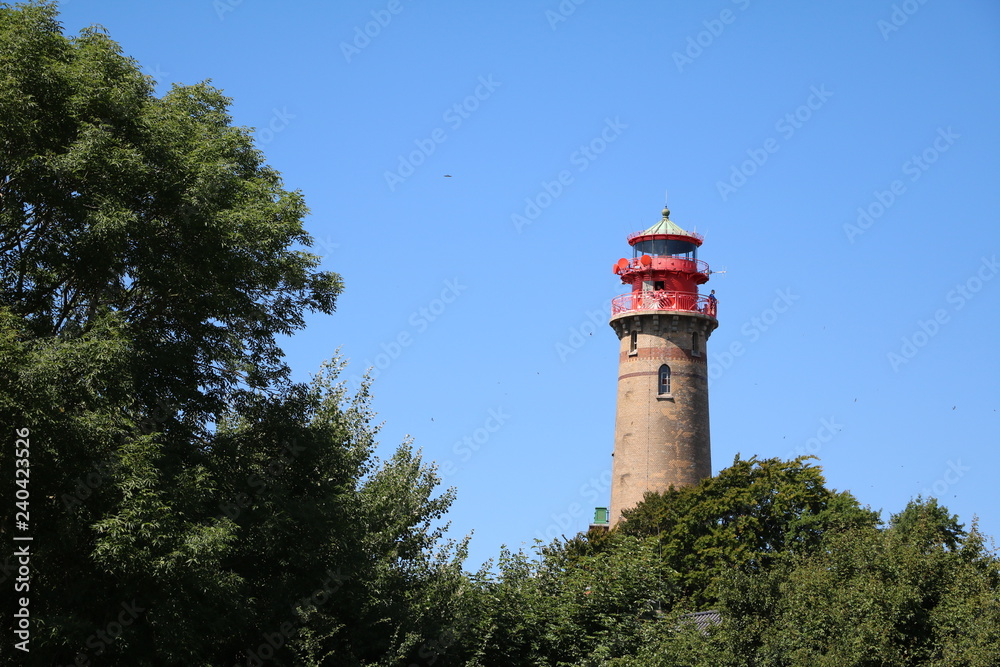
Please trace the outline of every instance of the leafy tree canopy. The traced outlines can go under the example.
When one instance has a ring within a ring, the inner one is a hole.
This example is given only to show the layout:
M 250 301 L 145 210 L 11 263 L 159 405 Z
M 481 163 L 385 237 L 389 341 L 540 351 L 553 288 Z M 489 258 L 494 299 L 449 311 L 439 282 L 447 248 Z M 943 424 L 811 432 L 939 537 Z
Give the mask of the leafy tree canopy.
M 317 271 L 318 257 L 296 248 L 312 241 L 301 225 L 307 210 L 300 192 L 284 190 L 279 173 L 265 164 L 248 128 L 232 126 L 228 98 L 207 83 L 174 87 L 162 97 L 154 96 L 152 82 L 103 30 L 89 27 L 73 38 L 62 35 L 54 2 L 0 5 L 0 148 L 0 304 L 24 319 L 27 335 L 38 338 L 80 338 L 100 326 L 112 328 L 129 341 L 125 371 L 134 378 L 136 397 L 148 407 L 160 400 L 176 404 L 192 419 L 214 417 L 238 388 L 263 389 L 288 375 L 274 337 L 301 328 L 306 311 L 331 312 L 342 284 L 336 274 Z
M 720 577 L 734 567 L 750 571 L 758 571 L 791 554 L 807 553 L 817 548 L 825 532 L 860 526 L 875 526 L 879 521 L 877 513 L 860 506 L 851 494 L 828 489 L 820 469 L 810 464 L 806 455 L 790 461 L 751 458 L 743 461 L 737 456 L 732 466 L 692 487 L 672 488 L 662 494 L 650 493 L 639 506 L 623 513 L 624 519 L 619 529 L 624 534 L 656 537 L 660 541 L 662 555 L 667 565 L 683 575 L 681 592 L 700 605 L 711 605 L 718 595 Z
M 377 460 L 367 385 L 351 398 L 337 378 L 339 363 L 324 368 L 311 384 L 293 384 L 275 338 L 300 329 L 308 312 L 332 312 L 341 287 L 338 275 L 320 271 L 302 223 L 307 211 L 300 193 L 288 190 L 254 145 L 250 129 L 232 125 L 228 98 L 207 83 L 176 87 L 158 98 L 150 81 L 102 29 L 90 28 L 71 38 L 62 34 L 53 2 L 0 5 L 0 360 L 0 423 L 30 429 L 32 557 L 31 599 L 33 664 L 174 665 L 251 663 L 262 654 L 274 665 L 319 664 L 335 654 L 344 665 L 412 660 L 440 637 L 462 605 L 464 544 L 443 543 L 440 523 L 453 494 L 438 494 L 435 471 L 406 443 L 386 461 Z M 0 452 L 4 480 L 13 480 L 10 447 Z M 0 529 L 7 536 L 15 507 L 0 509 Z M 7 578 L 0 594 L 7 605 L 14 590 Z
M 597 664 L 619 667 L 841 667 L 951 665 L 985 666 L 1000 664 L 1000 563 L 974 525 L 968 533 L 937 500 L 914 499 L 883 528 L 876 513 L 859 507 L 849 496 L 825 489 L 820 470 L 802 460 L 737 460 L 733 466 L 695 487 L 649 495 L 615 531 L 590 533 L 542 549 L 543 558 L 534 568 L 524 565 L 504 582 L 523 597 L 499 605 L 511 611 L 505 625 L 534 640 L 515 664 Z M 631 589 L 657 613 L 629 615 L 614 611 L 614 636 L 575 626 L 562 640 L 560 653 L 548 653 L 559 637 L 543 633 L 563 618 L 578 618 L 593 608 L 590 599 L 550 597 L 548 605 L 529 602 L 532 587 L 515 584 L 554 578 L 564 584 L 582 580 L 602 589 L 615 590 L 616 575 L 594 576 L 606 565 L 617 565 L 623 582 L 629 570 L 615 559 L 641 543 L 645 551 L 626 557 L 643 568 Z M 711 605 L 722 623 L 698 627 L 693 612 Z M 735 530 L 731 524 L 744 512 L 757 529 Z M 694 513 L 703 520 L 686 522 L 676 512 Z M 659 588 L 643 588 L 642 583 L 661 582 Z M 798 500 L 776 502 L 781 493 Z M 678 524 L 696 533 L 686 538 Z

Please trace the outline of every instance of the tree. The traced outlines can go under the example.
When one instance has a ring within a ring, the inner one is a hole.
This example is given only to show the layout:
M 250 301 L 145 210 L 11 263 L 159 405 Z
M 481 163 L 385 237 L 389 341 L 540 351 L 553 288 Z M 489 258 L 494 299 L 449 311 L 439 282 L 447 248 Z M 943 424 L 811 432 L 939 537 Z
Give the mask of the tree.
M 352 398 L 337 377 L 339 363 L 324 368 L 311 384 L 293 384 L 275 337 L 300 329 L 308 312 L 332 313 L 341 285 L 337 275 L 319 271 L 302 223 L 307 212 L 300 193 L 283 189 L 279 174 L 265 164 L 248 128 L 232 126 L 226 96 L 206 83 L 175 87 L 161 98 L 154 95 L 150 81 L 102 30 L 91 27 L 72 39 L 62 35 L 53 2 L 0 5 L 0 293 L 0 421 L 30 432 L 31 659 L 38 664 L 204 665 L 317 663 L 333 653 L 346 664 L 396 664 L 430 650 L 443 651 L 441 639 L 462 607 L 464 543 L 443 544 L 440 522 L 454 495 L 435 495 L 439 477 L 407 443 L 385 462 L 377 460 L 367 384 Z M 2 532 L 9 539 L 14 507 L 2 505 Z M 10 447 L 0 453 L 4 480 L 12 480 Z M 2 593 L 5 604 L 14 590 L 9 581 Z
M 902 516 L 918 514 L 934 516 L 941 510 L 936 503 L 912 502 L 887 530 L 857 529 L 829 535 L 822 550 L 797 562 L 781 585 L 773 625 L 765 632 L 762 652 L 781 655 L 792 664 L 811 665 L 994 665 L 1000 661 L 1000 588 L 998 584 L 998 561 L 984 550 L 977 530 L 950 546 L 941 541 L 928 541 L 897 521 Z
M 483 582 L 481 587 L 482 613 L 467 648 L 472 654 L 468 664 L 483 667 L 495 665 L 599 665 L 613 657 L 631 654 L 639 648 L 640 630 L 648 624 L 658 622 L 663 602 L 671 596 L 677 576 L 663 565 L 656 551 L 655 540 L 621 536 L 603 550 L 583 557 L 576 556 L 563 544 L 557 542 L 537 550 L 539 560 L 533 562 L 523 553 L 502 552 L 499 566 L 499 578 Z
M 236 389 L 261 389 L 288 376 L 274 337 L 301 328 L 307 311 L 331 312 L 342 284 L 336 274 L 315 271 L 319 258 L 295 247 L 312 242 L 301 223 L 307 211 L 300 193 L 283 189 L 279 173 L 265 164 L 248 128 L 231 126 L 229 99 L 211 85 L 176 86 L 160 99 L 153 94 L 152 83 L 102 30 L 88 27 L 75 39 L 62 36 L 53 2 L 0 6 L 0 58 L 5 74 L 0 80 L 0 143 L 4 153 L 0 168 L 0 302 L 23 318 L 31 337 L 78 338 L 103 323 L 116 327 L 132 343 L 128 364 L 137 398 L 148 410 L 161 401 L 177 404 L 190 420 L 215 417 Z
M 935 546 L 942 546 L 948 550 L 954 551 L 959 548 L 967 534 L 963 529 L 965 525 L 959 524 L 957 515 L 949 515 L 947 508 L 940 506 L 935 498 L 929 498 L 925 501 L 920 495 L 910 502 L 903 511 L 891 517 L 890 527 L 910 542 L 923 545 L 928 550 Z
M 624 512 L 618 529 L 625 534 L 657 537 L 667 565 L 682 574 L 681 594 L 690 597 L 697 606 L 709 606 L 718 598 L 720 577 L 735 567 L 751 572 L 764 570 L 788 555 L 809 552 L 817 548 L 825 532 L 859 526 L 874 526 L 878 521 L 878 514 L 860 506 L 850 493 L 828 490 L 819 468 L 809 464 L 807 455 L 787 462 L 777 459 L 741 459 L 737 456 L 732 466 L 692 487 L 672 488 L 661 494 L 649 493 L 637 507 Z
M 622 661 L 622 665 L 721 665 L 737 667 L 834 667 L 958 665 L 981 667 L 998 664 L 1000 652 L 1000 561 L 986 550 L 976 527 L 949 546 L 943 541 L 925 539 L 930 534 L 942 535 L 941 526 L 955 527 L 954 518 L 934 502 L 916 500 L 892 519 L 889 529 L 863 526 L 825 532 L 820 548 L 784 559 L 767 569 L 754 572 L 736 569 L 722 576 L 717 604 L 723 623 L 700 638 L 669 627 L 654 628 L 634 662 Z M 946 520 L 928 531 L 912 529 L 929 517 Z M 925 517 L 910 525 L 901 517 Z

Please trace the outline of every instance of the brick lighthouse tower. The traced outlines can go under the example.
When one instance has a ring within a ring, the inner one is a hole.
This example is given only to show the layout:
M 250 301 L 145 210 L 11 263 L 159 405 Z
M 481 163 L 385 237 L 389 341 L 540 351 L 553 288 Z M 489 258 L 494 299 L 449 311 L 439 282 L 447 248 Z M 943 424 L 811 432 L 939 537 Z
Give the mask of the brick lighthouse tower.
M 696 257 L 704 237 L 684 230 L 669 219 L 670 211 L 665 207 L 660 221 L 648 229 L 628 236 L 633 258 L 621 258 L 614 266 L 614 271 L 632 290 L 613 299 L 610 324 L 620 338 L 620 348 L 615 441 L 613 459 L 610 521 L 613 526 L 620 519 L 622 510 L 636 506 L 647 491 L 663 492 L 671 486 L 690 486 L 711 475 L 711 463 L 706 342 L 717 325 L 715 296 L 698 295 L 698 286 L 709 281 L 709 266 Z

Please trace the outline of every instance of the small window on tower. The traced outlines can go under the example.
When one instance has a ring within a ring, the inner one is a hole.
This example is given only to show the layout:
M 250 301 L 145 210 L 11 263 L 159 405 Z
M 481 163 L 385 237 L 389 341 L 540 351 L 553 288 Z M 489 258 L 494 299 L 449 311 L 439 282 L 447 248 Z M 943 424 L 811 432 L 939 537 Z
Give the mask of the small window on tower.
M 671 390 L 670 385 L 670 367 L 664 364 L 660 367 L 658 377 L 658 395 L 663 396 L 670 395 Z
M 691 352 L 692 356 L 701 356 L 701 347 L 700 334 L 697 332 L 692 332 L 692 343 Z
M 633 330 L 630 335 L 630 341 L 629 354 L 637 354 L 637 331 Z

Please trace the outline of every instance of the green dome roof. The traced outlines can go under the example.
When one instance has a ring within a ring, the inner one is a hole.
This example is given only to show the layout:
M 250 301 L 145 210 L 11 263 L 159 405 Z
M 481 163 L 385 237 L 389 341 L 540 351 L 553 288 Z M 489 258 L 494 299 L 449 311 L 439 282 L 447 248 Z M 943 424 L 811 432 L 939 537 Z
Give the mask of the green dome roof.
M 655 235 L 666 234 L 673 235 L 694 236 L 669 219 L 670 210 L 665 207 L 662 212 L 663 218 L 652 226 L 641 232 L 641 236 L 650 235 Z
M 642 231 L 631 234 L 628 238 L 631 245 L 644 238 L 652 236 L 661 236 L 665 235 L 686 237 L 694 240 L 696 244 L 700 245 L 703 240 L 702 236 L 696 232 L 690 232 L 685 230 L 669 219 L 670 210 L 665 207 L 662 212 L 663 218 L 652 226 Z

